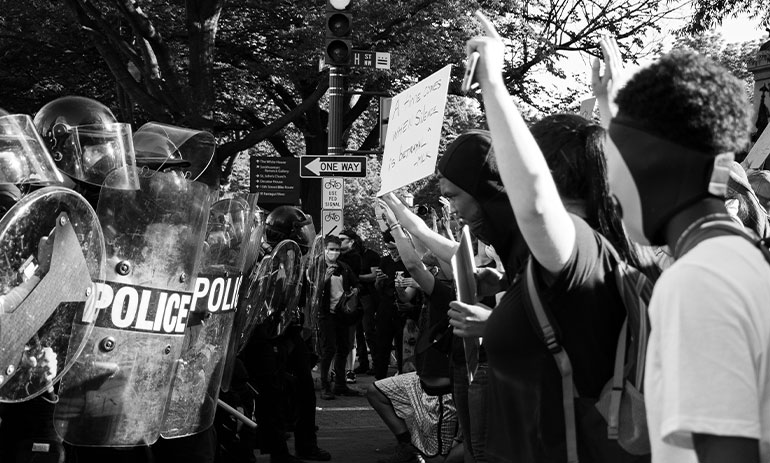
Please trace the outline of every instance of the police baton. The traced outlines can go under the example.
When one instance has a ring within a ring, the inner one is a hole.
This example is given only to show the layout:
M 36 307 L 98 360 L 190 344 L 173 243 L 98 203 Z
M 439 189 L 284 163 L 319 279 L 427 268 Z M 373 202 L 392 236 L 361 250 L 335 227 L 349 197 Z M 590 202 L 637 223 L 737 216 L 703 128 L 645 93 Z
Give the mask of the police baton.
M 257 424 L 234 408 L 229 405 L 220 399 L 218 399 L 218 405 L 226 411 L 233 415 L 236 418 L 247 426 L 251 428 L 256 429 L 257 428 Z

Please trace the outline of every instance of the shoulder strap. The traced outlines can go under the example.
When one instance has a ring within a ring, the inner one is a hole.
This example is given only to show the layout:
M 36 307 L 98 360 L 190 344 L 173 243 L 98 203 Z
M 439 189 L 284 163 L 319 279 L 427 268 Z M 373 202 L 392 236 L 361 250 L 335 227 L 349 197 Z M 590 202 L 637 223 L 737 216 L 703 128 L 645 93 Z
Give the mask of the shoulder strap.
M 575 418 L 574 399 L 576 392 L 573 382 L 571 363 L 567 353 L 559 343 L 554 329 L 539 296 L 535 283 L 534 266 L 532 257 L 527 263 L 524 279 L 524 290 L 529 299 L 532 311 L 537 322 L 536 329 L 539 329 L 548 349 L 553 356 L 562 378 L 562 388 L 568 463 L 578 463 L 576 422 Z

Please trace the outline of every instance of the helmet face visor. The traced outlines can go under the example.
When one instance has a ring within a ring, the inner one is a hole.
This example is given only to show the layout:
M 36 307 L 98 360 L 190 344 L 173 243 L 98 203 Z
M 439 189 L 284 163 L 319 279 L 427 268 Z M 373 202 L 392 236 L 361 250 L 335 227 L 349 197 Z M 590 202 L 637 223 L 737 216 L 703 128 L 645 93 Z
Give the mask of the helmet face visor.
M 7 115 L 0 117 L 0 184 L 24 184 L 47 185 L 64 183 L 62 178 L 36 130 L 31 118 L 26 115 Z
M 97 186 L 101 186 L 108 174 L 116 169 L 135 166 L 134 151 L 130 124 L 121 123 L 108 123 L 110 124 L 69 127 L 63 124 L 57 124 L 54 128 L 57 150 L 54 157 L 60 170 L 75 179 Z
M 174 170 L 184 173 L 186 178 L 196 181 L 202 181 L 202 176 L 211 163 L 215 152 L 216 142 L 212 134 L 208 132 L 153 122 L 149 122 L 138 129 L 134 135 L 133 140 L 137 158 L 137 164 L 157 171 Z

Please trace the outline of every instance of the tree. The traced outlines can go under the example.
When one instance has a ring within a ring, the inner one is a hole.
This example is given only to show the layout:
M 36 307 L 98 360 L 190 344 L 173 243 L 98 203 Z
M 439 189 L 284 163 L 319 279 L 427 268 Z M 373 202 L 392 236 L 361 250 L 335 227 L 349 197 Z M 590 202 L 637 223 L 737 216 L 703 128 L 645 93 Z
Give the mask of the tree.
M 693 13 L 690 20 L 687 25 L 683 28 L 683 32 L 689 34 L 696 34 L 712 29 L 721 24 L 723 19 L 727 17 L 736 17 L 742 14 L 746 14 L 752 18 L 761 20 L 760 25 L 765 28 L 770 27 L 770 10 L 765 2 L 761 2 L 754 0 L 695 0 L 689 3 L 692 3 Z

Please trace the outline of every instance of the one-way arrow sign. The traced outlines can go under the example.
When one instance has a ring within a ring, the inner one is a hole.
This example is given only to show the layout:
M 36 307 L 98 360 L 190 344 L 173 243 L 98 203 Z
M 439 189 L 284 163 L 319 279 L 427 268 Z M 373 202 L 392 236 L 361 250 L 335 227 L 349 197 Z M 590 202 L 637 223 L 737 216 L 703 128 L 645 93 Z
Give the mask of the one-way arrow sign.
M 327 156 L 300 156 L 300 176 L 304 178 L 333 177 L 366 177 L 366 164 L 367 158 L 364 156 Z

